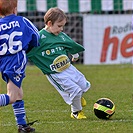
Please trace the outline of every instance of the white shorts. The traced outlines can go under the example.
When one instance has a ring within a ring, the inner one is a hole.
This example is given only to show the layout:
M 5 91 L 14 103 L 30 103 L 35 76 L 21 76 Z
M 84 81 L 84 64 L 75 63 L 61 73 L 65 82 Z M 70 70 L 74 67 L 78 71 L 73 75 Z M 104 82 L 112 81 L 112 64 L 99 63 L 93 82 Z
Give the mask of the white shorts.
M 72 105 L 72 101 L 76 95 L 80 92 L 82 92 L 81 94 L 87 91 L 90 87 L 91 86 L 89 81 L 86 80 L 85 76 L 72 65 L 70 65 L 70 67 L 63 71 L 62 72 L 53 74 L 47 75 L 46 76 L 51 84 L 53 85 L 60 94 L 66 103 L 70 105 L 71 103 Z

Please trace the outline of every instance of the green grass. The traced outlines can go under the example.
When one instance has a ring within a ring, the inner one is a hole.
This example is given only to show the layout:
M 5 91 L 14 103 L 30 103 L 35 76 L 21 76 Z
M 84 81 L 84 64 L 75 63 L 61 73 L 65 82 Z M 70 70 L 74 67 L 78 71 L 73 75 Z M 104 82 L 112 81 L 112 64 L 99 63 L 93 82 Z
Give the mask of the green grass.
M 121 65 L 96 65 L 98 66 L 92 65 L 75 65 L 86 77 L 90 81 L 92 85 L 91 89 L 87 93 L 83 94 L 87 102 L 87 106 L 83 108 L 88 119 L 84 120 L 75 120 L 70 118 L 70 106 L 65 103 L 58 93 L 53 87 L 47 80 L 45 76 L 43 75 L 39 69 L 33 66 L 28 66 L 26 72 L 26 77 L 23 82 L 24 97 L 25 103 L 25 107 L 29 121 L 40 120 L 32 126 L 36 128 L 36 133 L 133 133 L 133 90 L 133 67 L 129 64 L 125 64 Z M 106 97 L 111 99 L 115 103 L 116 107 L 116 111 L 111 120 L 103 120 L 99 119 L 94 115 L 93 108 L 95 101 L 102 97 Z M 14 117 L 13 112 L 11 106 L 8 106 L 0 108 L 0 133 L 16 133 L 16 129 Z M 0 93 L 6 92 L 6 84 L 0 79 Z

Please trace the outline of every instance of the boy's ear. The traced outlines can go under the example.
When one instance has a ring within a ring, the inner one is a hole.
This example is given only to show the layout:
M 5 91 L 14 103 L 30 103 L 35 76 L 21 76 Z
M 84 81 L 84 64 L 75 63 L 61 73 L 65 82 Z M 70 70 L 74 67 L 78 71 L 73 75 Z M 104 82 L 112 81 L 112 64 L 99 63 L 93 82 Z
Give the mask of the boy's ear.
M 17 7 L 15 7 L 13 12 L 16 16 L 17 14 Z
M 52 26 L 52 22 L 50 21 L 48 21 L 47 23 L 47 27 L 48 25 L 49 27 Z

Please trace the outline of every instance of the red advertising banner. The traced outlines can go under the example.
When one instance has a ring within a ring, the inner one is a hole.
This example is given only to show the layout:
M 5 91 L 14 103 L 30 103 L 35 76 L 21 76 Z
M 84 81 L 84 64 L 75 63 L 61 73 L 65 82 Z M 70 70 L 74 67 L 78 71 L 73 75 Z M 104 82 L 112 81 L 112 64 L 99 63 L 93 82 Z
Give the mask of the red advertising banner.
M 83 28 L 84 34 L 84 45 L 85 49 L 84 58 L 84 64 L 116 64 L 127 63 L 131 63 L 133 55 L 133 31 L 132 16 L 130 15 L 122 15 L 118 14 L 120 15 L 85 15 L 83 21 L 84 19 L 84 30 Z

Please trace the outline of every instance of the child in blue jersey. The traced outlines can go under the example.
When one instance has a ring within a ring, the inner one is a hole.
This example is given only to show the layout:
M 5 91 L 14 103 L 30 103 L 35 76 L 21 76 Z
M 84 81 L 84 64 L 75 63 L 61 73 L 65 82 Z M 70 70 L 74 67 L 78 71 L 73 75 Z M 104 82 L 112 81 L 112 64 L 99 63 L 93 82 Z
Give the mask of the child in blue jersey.
M 3 79 L 7 84 L 7 94 L 0 94 L 0 106 L 6 106 L 10 104 L 12 104 L 13 109 L 16 120 L 18 127 L 18 132 L 24 133 L 33 132 L 35 131 L 35 129 L 28 126 L 25 119 L 26 117 L 24 106 L 24 101 L 22 100 L 23 96 L 22 83 L 23 79 L 25 76 L 25 68 L 27 63 L 27 59 L 26 54 L 29 51 L 34 47 L 35 47 L 39 46 L 38 39 L 39 41 L 39 36 L 37 28 L 27 19 L 26 18 L 21 16 L 17 16 L 17 0 L 0 0 L 0 17 L 1 15 L 0 24 L 0 71 Z
M 54 8 L 50 8 L 46 13 L 44 17 L 45 25 L 45 27 L 39 32 L 40 34 L 40 46 L 36 48 L 34 48 L 28 53 L 28 57 L 37 67 L 41 69 L 41 70 L 47 77 L 49 81 L 55 88 L 59 93 L 61 95 L 65 102 L 71 106 L 71 118 L 78 119 L 85 119 L 87 118 L 83 112 L 83 108 L 82 107 L 86 105 L 86 102 L 82 95 L 86 92 L 87 92 L 90 87 L 91 86 L 89 80 L 88 82 L 85 76 L 72 65 L 68 55 L 71 54 L 73 58 L 72 57 L 72 61 L 76 61 L 79 57 L 78 53 L 84 51 L 84 50 L 83 46 L 74 41 L 62 31 L 65 24 L 67 20 L 67 18 L 63 11 L 56 7 Z

